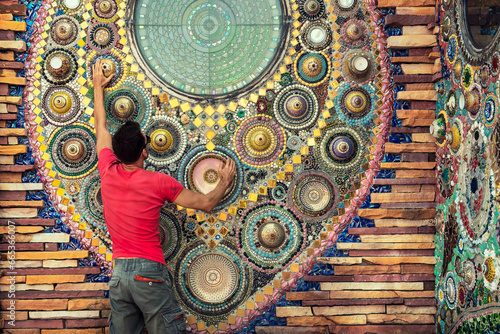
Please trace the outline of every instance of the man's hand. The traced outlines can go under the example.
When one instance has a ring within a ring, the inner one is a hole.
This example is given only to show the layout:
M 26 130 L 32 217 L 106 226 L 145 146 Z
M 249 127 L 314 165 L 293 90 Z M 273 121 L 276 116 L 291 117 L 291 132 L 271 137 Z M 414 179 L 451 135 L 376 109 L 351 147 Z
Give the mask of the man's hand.
M 103 90 L 115 75 L 115 73 L 113 73 L 108 77 L 105 76 L 103 72 L 103 66 L 102 61 L 100 58 L 92 67 L 93 76 L 92 80 L 93 80 L 94 89 L 99 89 Z
M 102 149 L 107 148 L 112 149 L 112 140 L 107 125 L 107 117 L 104 105 L 104 88 L 111 80 L 114 76 L 114 73 L 107 77 L 103 74 L 102 63 L 100 59 L 92 66 L 94 91 L 94 122 L 96 133 L 96 139 L 97 141 L 96 146 L 98 157 Z
M 174 201 L 175 204 L 192 209 L 198 209 L 210 213 L 217 204 L 224 196 L 228 188 L 230 188 L 234 180 L 236 169 L 235 163 L 231 158 L 227 158 L 225 163 L 220 165 L 218 172 L 220 180 L 216 187 L 209 193 L 204 195 L 187 189 L 183 189 Z
M 227 188 L 233 183 L 235 175 L 236 169 L 235 163 L 233 159 L 227 158 L 225 164 L 221 164 L 219 167 L 218 173 L 221 180 L 219 181 Z

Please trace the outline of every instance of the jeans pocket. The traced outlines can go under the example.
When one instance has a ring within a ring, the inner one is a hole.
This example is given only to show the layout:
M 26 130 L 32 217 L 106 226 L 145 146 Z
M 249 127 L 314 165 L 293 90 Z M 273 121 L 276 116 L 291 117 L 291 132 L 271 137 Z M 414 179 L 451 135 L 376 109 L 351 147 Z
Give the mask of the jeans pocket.
M 135 280 L 140 281 L 152 283 L 163 283 L 166 281 L 162 279 L 152 278 L 141 276 L 137 274 L 136 274 L 134 278 Z
M 166 330 L 166 334 L 182 334 L 186 333 L 186 324 L 184 314 L 181 312 L 175 312 L 173 313 L 165 313 L 163 314 L 163 318 Z
M 120 279 L 120 277 L 115 276 L 114 275 L 108 283 L 108 287 L 111 289 L 112 288 L 116 288 L 118 286 Z

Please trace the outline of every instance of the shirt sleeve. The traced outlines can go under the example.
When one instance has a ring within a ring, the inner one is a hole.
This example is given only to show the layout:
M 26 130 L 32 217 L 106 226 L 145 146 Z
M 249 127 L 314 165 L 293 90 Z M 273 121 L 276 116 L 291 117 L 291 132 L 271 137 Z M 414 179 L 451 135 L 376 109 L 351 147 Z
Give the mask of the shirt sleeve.
M 167 200 L 171 202 L 175 201 L 175 200 L 179 194 L 184 188 L 181 183 L 172 177 L 168 175 L 161 173 L 157 173 L 159 178 L 159 182 L 158 183 L 160 188 L 159 190 L 160 194 L 164 200 Z
M 103 177 L 106 173 L 111 165 L 115 164 L 116 163 L 120 163 L 118 159 L 112 151 L 112 150 L 108 148 L 105 148 L 101 150 L 101 151 L 98 158 L 98 168 L 100 176 Z

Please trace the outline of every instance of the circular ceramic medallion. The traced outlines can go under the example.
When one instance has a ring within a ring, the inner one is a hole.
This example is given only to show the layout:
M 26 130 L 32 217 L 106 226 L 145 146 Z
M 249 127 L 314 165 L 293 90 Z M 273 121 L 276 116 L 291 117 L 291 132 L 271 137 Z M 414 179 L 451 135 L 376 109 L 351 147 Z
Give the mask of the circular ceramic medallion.
M 107 22 L 115 17 L 116 14 L 118 10 L 118 6 L 115 0 L 96 0 L 93 5 L 94 9 L 94 17 L 99 20 L 102 21 Z
M 329 57 L 323 52 L 317 53 L 307 53 L 303 51 L 299 53 L 295 60 L 294 67 L 294 72 L 297 79 L 303 84 L 310 86 L 317 86 L 325 82 L 329 78 L 331 70 L 331 61 Z
M 320 172 L 306 172 L 301 174 L 291 183 L 288 195 L 288 201 L 293 208 L 297 209 L 305 220 L 321 220 L 327 218 L 336 209 L 339 198 L 339 192 L 336 184 L 327 174 Z
M 166 166 L 180 159 L 185 151 L 188 139 L 184 129 L 178 120 L 171 117 L 158 116 L 154 116 L 146 127 L 144 133 L 151 138 L 148 161 L 157 166 Z
M 98 52 L 107 52 L 111 50 L 115 45 L 117 41 L 117 37 L 119 39 L 117 27 L 112 23 L 98 23 L 89 27 L 89 30 L 87 40 L 88 46 L 92 49 Z
M 467 298 L 467 291 L 462 282 L 458 287 L 457 292 L 458 303 L 460 307 L 465 307 Z
M 318 20 L 324 16 L 326 11 L 326 7 L 323 0 L 298 0 L 297 2 L 298 8 L 301 18 L 310 21 L 314 21 Z
M 197 146 L 189 150 L 180 163 L 178 174 L 178 179 L 185 187 L 202 194 L 206 194 L 214 189 L 220 180 L 219 173 L 218 173 L 220 166 L 224 164 L 227 158 L 234 159 L 236 166 L 236 173 L 234 181 L 231 188 L 227 190 L 224 196 L 213 210 L 218 210 L 232 203 L 239 195 L 242 189 L 242 185 L 244 180 L 244 174 L 242 165 L 234 152 L 224 147 L 217 146 L 212 151 L 208 151 L 204 146 Z
M 360 135 L 353 129 L 346 126 L 333 126 L 325 129 L 322 134 L 314 149 L 314 154 L 323 170 L 333 174 L 352 174 L 358 172 L 364 157 L 364 148 Z
M 43 98 L 43 106 L 42 111 L 44 115 L 49 122 L 58 126 L 64 126 L 74 122 L 81 116 L 80 102 L 80 98 L 75 91 L 66 86 L 53 86 L 46 91 Z
M 480 84 L 483 89 L 487 89 L 490 82 L 491 77 L 490 74 L 490 70 L 488 64 L 483 64 L 480 69 L 476 73 L 478 77 L 477 80 Z
M 105 96 L 105 105 L 110 132 L 115 132 L 122 125 L 129 120 L 138 122 L 143 127 L 151 111 L 151 95 L 134 81 L 129 82 L 126 82 L 117 90 L 109 92 Z
M 363 50 L 354 49 L 356 50 L 351 50 L 344 54 L 342 61 L 342 66 L 341 70 L 345 79 L 350 82 L 357 84 L 361 84 L 366 82 L 373 78 L 375 74 L 375 60 L 371 54 Z
M 283 129 L 269 116 L 254 116 L 243 120 L 237 129 L 234 136 L 234 142 L 236 153 L 243 163 L 253 167 L 261 167 L 268 166 L 281 156 L 284 151 L 286 135 Z
M 471 85 L 473 82 L 473 70 L 470 65 L 471 64 L 467 64 L 464 68 L 462 73 L 461 82 L 464 87 L 464 88 L 468 89 Z
M 62 85 L 66 84 L 75 78 L 78 66 L 76 60 L 77 58 L 75 54 L 68 50 L 58 48 L 54 48 L 47 52 L 41 65 L 42 67 L 41 71 L 45 79 L 50 83 L 56 85 Z
M 354 47 L 359 48 L 366 45 L 368 40 L 368 30 L 364 22 L 356 19 L 353 19 L 346 22 L 342 27 L 341 31 L 342 37 L 339 41 L 347 47 L 351 48 Z
M 450 90 L 448 93 L 446 103 L 446 109 L 448 116 L 454 116 L 457 110 L 458 104 L 456 92 L 454 90 Z
M 96 140 L 91 128 L 83 124 L 74 124 L 63 128 L 58 128 L 54 130 L 50 137 L 47 152 L 50 153 L 54 168 L 63 178 L 79 178 L 88 174 L 97 167 Z
M 452 63 L 454 62 L 457 56 L 457 49 L 458 47 L 457 42 L 458 44 L 457 39 L 455 35 L 451 36 L 447 45 L 446 54 L 447 60 Z
M 286 184 L 281 182 L 277 182 L 275 187 L 270 189 L 268 189 L 268 193 L 269 197 L 275 201 L 284 201 L 287 197 L 288 192 L 288 188 Z
M 305 245 L 305 241 L 306 227 L 304 222 L 292 208 L 282 203 L 269 201 L 259 203 L 245 211 L 242 215 L 240 221 L 240 227 L 237 232 L 238 246 L 243 257 L 251 266 L 257 270 L 267 272 L 274 272 L 289 264 Z
M 213 316 L 225 314 L 236 308 L 244 299 L 247 295 L 251 286 L 252 276 L 250 271 L 240 260 L 232 244 L 226 239 L 220 242 L 216 250 L 209 251 L 203 241 L 196 241 L 186 246 L 179 256 L 179 260 L 175 265 L 175 288 L 180 302 L 193 311 L 198 314 Z
M 316 94 L 310 89 L 301 85 L 296 84 L 294 85 L 290 85 L 281 90 L 276 96 L 273 107 L 274 116 L 279 124 L 285 128 L 294 131 L 302 130 L 310 128 L 315 125 L 319 115 L 319 104 Z
M 465 103 L 464 108 L 468 111 L 469 115 L 469 117 L 473 120 L 477 118 L 481 107 L 481 99 L 482 95 L 479 87 L 475 85 L 474 85 L 472 89 L 469 91 L 465 93 Z
M 298 150 L 303 146 L 303 142 L 299 136 L 289 136 L 287 142 L 287 147 L 292 150 Z
M 445 294 L 444 290 L 442 286 L 438 286 L 440 287 L 437 290 L 437 298 L 440 304 L 444 303 Z
M 318 169 L 318 165 L 316 162 L 316 160 L 313 154 L 308 154 L 310 155 L 304 156 L 302 158 L 302 164 L 305 170 L 314 170 Z
M 68 17 L 62 16 L 53 21 L 50 31 L 50 35 L 53 41 L 60 45 L 64 46 L 75 43 L 79 30 L 78 23 L 75 19 Z
M 372 96 L 374 96 L 373 91 L 368 86 L 364 87 L 357 87 L 349 85 L 345 85 L 339 90 L 340 94 L 335 100 L 335 105 L 338 106 L 339 113 L 339 118 L 350 125 L 362 125 L 368 122 L 373 118 L 372 104 Z
M 482 266 L 482 272 L 483 274 L 485 287 L 492 291 L 497 291 L 498 285 L 500 278 L 500 270 L 498 262 L 498 258 L 495 256 L 495 252 L 492 250 L 486 250 L 484 254 L 484 258 Z
M 330 47 L 333 38 L 332 35 L 331 27 L 323 21 L 319 21 L 313 22 L 307 21 L 303 26 L 300 31 L 299 40 L 304 49 L 310 52 L 314 52 L 323 51 Z
M 93 81 L 92 83 L 93 73 L 93 65 L 95 65 L 98 60 L 101 60 L 103 72 L 106 78 L 110 76 L 110 75 L 114 74 L 114 77 L 110 81 L 105 88 L 105 91 L 113 90 L 118 88 L 122 84 L 126 78 L 128 74 L 128 67 L 125 62 L 122 55 L 116 50 L 113 49 L 106 53 L 98 53 L 94 51 L 90 53 L 87 59 L 87 73 L 88 83 L 90 87 L 93 87 Z
M 500 53 L 497 51 L 496 50 L 488 60 L 489 66 L 491 72 L 491 76 L 494 77 L 498 76 L 498 75 L 500 71 Z

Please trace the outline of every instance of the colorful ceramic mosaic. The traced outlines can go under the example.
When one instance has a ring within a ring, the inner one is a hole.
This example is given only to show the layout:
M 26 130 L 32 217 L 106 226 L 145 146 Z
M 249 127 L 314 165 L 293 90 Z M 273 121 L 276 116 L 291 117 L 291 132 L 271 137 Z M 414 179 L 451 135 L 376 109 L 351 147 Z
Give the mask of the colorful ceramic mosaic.
M 438 302 L 436 321 L 438 333 L 482 333 L 498 331 L 499 296 L 498 285 L 500 278 L 498 215 L 499 155 L 498 136 L 500 128 L 498 121 L 498 92 L 499 88 L 498 35 L 495 28 L 487 29 L 467 20 L 471 17 L 464 17 L 465 13 L 475 13 L 469 8 L 465 8 L 467 1 L 443 1 L 440 43 L 443 56 L 444 79 L 435 86 L 438 92 L 437 119 L 430 128 L 438 143 L 437 159 L 439 232 L 436 236 L 436 295 Z M 492 41 L 478 48 L 477 37 Z
M 144 168 L 174 176 L 187 188 L 200 193 L 209 193 L 219 182 L 218 167 L 229 157 L 235 160 L 237 168 L 235 182 L 212 213 L 206 213 L 169 204 L 162 209 L 159 228 L 164 256 L 175 275 L 175 290 L 186 312 L 190 332 L 236 332 L 275 303 L 314 266 L 316 257 L 333 245 L 345 227 L 350 224 L 369 191 L 382 159 L 392 116 L 393 95 L 380 13 L 372 1 L 275 0 L 243 1 L 234 4 L 220 1 L 72 0 L 45 0 L 35 23 L 40 33 L 33 36 L 27 64 L 29 83 L 26 98 L 27 122 L 33 134 L 30 143 L 51 197 L 74 238 L 91 251 L 96 261 L 111 274 L 112 245 L 105 225 L 96 161 L 93 110 L 92 64 L 103 59 L 105 75 L 116 74 L 105 91 L 105 105 L 111 133 L 127 120 L 136 120 L 151 138 L 151 150 Z M 490 230 L 478 227 L 477 233 L 480 238 Z

